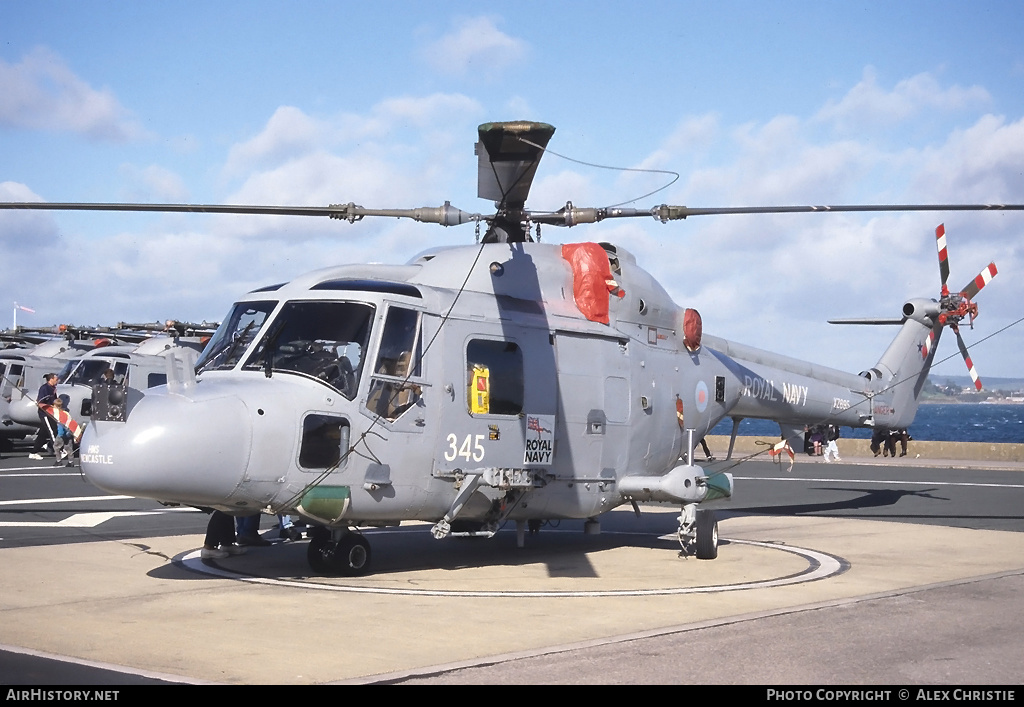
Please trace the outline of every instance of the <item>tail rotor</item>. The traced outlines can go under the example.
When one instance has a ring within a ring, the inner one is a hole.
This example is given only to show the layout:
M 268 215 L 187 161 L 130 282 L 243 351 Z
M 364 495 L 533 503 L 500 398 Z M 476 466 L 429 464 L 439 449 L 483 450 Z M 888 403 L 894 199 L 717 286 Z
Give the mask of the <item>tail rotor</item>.
M 949 267 L 944 225 L 940 224 L 936 229 L 936 237 L 941 281 L 940 312 L 934 326 L 922 348 L 922 356 L 927 358 L 932 349 L 936 336 L 936 330 L 944 326 L 949 326 L 956 336 L 958 345 L 976 389 L 981 391 L 982 384 L 959 330 L 959 325 L 966 317 L 968 326 L 973 327 L 973 322 L 978 313 L 978 306 L 973 300 L 977 295 L 998 273 L 995 264 L 991 263 L 959 292 L 951 294 L 947 285 Z

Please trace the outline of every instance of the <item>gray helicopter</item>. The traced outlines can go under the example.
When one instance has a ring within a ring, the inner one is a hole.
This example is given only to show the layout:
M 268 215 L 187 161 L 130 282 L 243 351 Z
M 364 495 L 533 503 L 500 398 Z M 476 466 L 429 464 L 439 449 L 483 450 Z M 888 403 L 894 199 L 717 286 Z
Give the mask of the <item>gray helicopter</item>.
M 181 324 L 170 320 L 164 325 L 129 325 L 122 323 L 115 327 L 78 327 L 66 325 L 36 331 L 61 335 L 38 345 L 28 357 L 10 351 L 0 352 L 0 364 L 5 366 L 3 417 L 10 437 L 36 433 L 40 425 L 36 397 L 39 386 L 47 373 L 56 373 L 64 410 L 77 421 L 85 422 L 90 417 L 93 386 L 104 381 L 104 372 L 110 368 L 115 383 L 144 389 L 164 384 L 166 380 L 166 364 L 163 357 L 169 349 L 183 347 L 201 351 L 209 337 L 201 331 L 185 330 Z M 2 363 L 4 357 L 24 359 Z
M 85 353 L 91 344 L 55 329 L 52 333 L 61 335 L 50 338 L 37 337 L 19 330 L 16 335 L 25 341 L 35 342 L 23 348 L 10 348 L 0 351 L 0 437 L 7 441 L 18 439 L 37 432 L 40 427 L 35 399 L 37 391 L 47 373 L 55 373 L 63 368 L 67 362 Z
M 996 271 L 991 265 L 979 286 L 950 294 L 943 271 L 941 299 L 911 299 L 896 320 L 900 330 L 876 364 L 861 374 L 846 373 L 703 334 L 698 311 L 680 307 L 626 249 L 608 243 L 541 244 L 530 237 L 534 225 L 571 226 L 613 218 L 652 217 L 664 222 L 701 214 L 925 210 L 1024 209 L 1024 205 L 915 205 L 693 208 L 663 205 L 648 209 L 565 207 L 555 212 L 527 211 L 525 203 L 536 169 L 555 128 L 542 123 L 514 122 L 480 125 L 478 195 L 495 202 L 495 214 L 481 215 L 453 208 L 369 209 L 352 204 L 311 207 L 115 204 L 0 204 L 0 208 L 35 208 L 319 215 L 353 222 L 372 216 L 407 218 L 447 226 L 473 223 L 487 228 L 479 245 L 426 250 L 404 265 L 345 265 L 317 270 L 285 283 L 257 289 L 237 299 L 199 359 L 180 349 L 167 354 L 167 385 L 143 390 L 118 386 L 96 388 L 80 461 L 90 482 L 111 492 L 243 514 L 293 513 L 315 527 L 306 554 L 314 572 L 361 575 L 371 567 L 371 548 L 360 529 L 426 520 L 434 537 L 493 535 L 504 522 L 514 522 L 519 542 L 549 519 L 586 519 L 586 530 L 596 532 L 600 515 L 621 505 L 652 501 L 679 505 L 678 540 L 686 553 L 713 560 L 718 554 L 718 525 L 710 504 L 731 498 L 733 476 L 693 464 L 692 449 L 721 419 L 733 419 L 733 443 L 740 419 L 763 418 L 779 422 L 778 452 L 802 442 L 805 425 L 827 422 L 854 427 L 901 428 L 910 425 L 943 328 L 956 326 L 978 312 L 972 298 Z

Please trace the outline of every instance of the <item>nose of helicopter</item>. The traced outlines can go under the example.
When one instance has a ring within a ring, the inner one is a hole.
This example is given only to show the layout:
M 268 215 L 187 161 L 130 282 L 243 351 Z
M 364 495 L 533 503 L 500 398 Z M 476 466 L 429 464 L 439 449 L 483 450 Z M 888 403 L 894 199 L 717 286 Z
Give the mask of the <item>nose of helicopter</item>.
M 137 403 L 125 422 L 94 422 L 87 427 L 81 443 L 81 465 L 84 475 L 97 487 L 114 493 L 194 505 L 215 505 L 225 500 L 238 486 L 248 465 L 252 433 L 252 423 L 246 406 L 238 397 L 230 396 L 196 401 L 177 395 L 148 394 Z

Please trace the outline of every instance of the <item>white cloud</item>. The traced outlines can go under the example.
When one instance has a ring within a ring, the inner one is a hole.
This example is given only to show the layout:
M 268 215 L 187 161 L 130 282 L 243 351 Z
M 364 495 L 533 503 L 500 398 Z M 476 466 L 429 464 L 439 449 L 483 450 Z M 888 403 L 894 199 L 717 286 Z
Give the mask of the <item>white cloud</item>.
M 268 165 L 273 165 L 289 159 L 296 154 L 301 154 L 314 149 L 323 141 L 327 133 L 327 126 L 304 113 L 300 109 L 290 106 L 281 106 L 273 114 L 260 134 L 250 140 L 233 146 L 230 150 L 224 170 L 227 175 L 236 175 Z
M 142 168 L 127 164 L 120 167 L 121 174 L 130 185 L 125 194 L 125 201 L 132 201 L 162 203 L 184 203 L 189 201 L 189 191 L 180 176 L 169 170 L 157 165 L 152 165 Z
M 979 86 L 964 87 L 956 86 L 942 87 L 933 75 L 922 73 L 899 82 L 889 91 L 877 85 L 877 73 L 871 66 L 864 70 L 863 79 L 839 101 L 830 101 L 817 113 L 816 120 L 833 124 L 841 130 L 863 130 L 873 126 L 887 126 L 902 122 L 927 110 L 954 111 L 987 105 L 991 98 L 987 90 Z
M 953 259 L 952 284 L 959 286 L 993 258 L 1001 276 L 980 298 L 982 314 L 977 332 L 963 331 L 969 344 L 1019 317 L 1024 294 L 1024 250 L 1016 244 L 1024 230 L 1024 214 L 907 214 L 696 217 L 663 225 L 649 219 L 611 221 L 570 230 L 544 228 L 544 242 L 611 241 L 631 251 L 681 305 L 699 308 L 708 333 L 854 372 L 875 364 L 895 330 L 826 325 L 829 317 L 898 316 L 905 297 L 938 295 L 934 226 L 945 220 Z M 1020 201 L 1024 142 L 1024 121 L 974 115 L 967 127 L 945 127 L 942 141 L 909 142 L 890 149 L 859 132 L 836 139 L 822 135 L 819 115 L 781 115 L 759 123 L 731 124 L 714 114 L 681 118 L 639 165 L 680 170 L 685 178 L 642 208 L 660 202 L 705 206 L 777 204 Z M 318 218 L 192 217 L 158 223 L 149 234 L 121 233 L 83 243 L 71 233 L 64 253 L 81 272 L 110 274 L 78 281 L 72 305 L 31 284 L 15 298 L 54 314 L 63 306 L 71 319 L 85 311 L 104 319 L 216 318 L 225 312 L 231 300 L 253 287 L 283 281 L 324 265 L 351 262 L 403 262 L 429 246 L 472 243 L 472 226 L 453 228 L 371 217 L 354 224 Z M 447 199 L 467 211 L 488 211 L 489 205 L 475 199 L 476 162 L 471 145 L 484 107 L 462 94 L 437 94 L 384 99 L 364 112 L 315 117 L 299 107 L 281 107 L 254 137 L 231 148 L 223 167 L 229 203 L 322 205 L 352 201 L 371 208 L 435 206 Z M 559 208 L 569 199 L 579 206 L 602 205 L 633 195 L 637 178 L 547 159 L 542 164 L 529 201 L 532 208 Z M 32 224 L 4 228 L 5 218 L 28 214 L 0 214 L 0 258 L 6 263 L 34 262 L 34 250 L 7 257 L 31 232 L 58 243 L 57 223 L 48 214 Z M 1013 330 L 972 352 L 984 375 L 1012 375 L 1010 347 L 1024 346 L 1024 338 Z M 139 182 L 154 194 L 186 189 L 172 172 L 153 166 L 138 169 Z M 935 92 L 900 89 L 909 115 L 951 90 L 938 85 Z M 39 199 L 22 185 L 0 186 L 0 199 Z M 943 340 L 940 355 L 957 354 L 954 340 Z M 947 363 L 951 373 L 960 373 L 961 361 Z
M 296 161 L 309 160 L 317 155 L 341 156 L 375 159 L 387 156 L 391 159 L 401 159 L 402 155 L 417 152 L 429 154 L 434 160 L 444 160 L 444 152 L 456 137 L 463 142 L 467 133 L 461 131 L 483 113 L 479 102 L 459 94 L 432 94 L 424 97 L 395 97 L 377 103 L 366 116 L 348 113 L 327 117 L 314 117 L 295 107 L 285 106 L 277 109 L 264 128 L 258 135 L 231 148 L 223 172 L 226 177 L 249 176 L 264 171 L 277 170 Z M 314 161 L 310 163 L 314 171 L 321 171 Z
M 699 307 L 709 333 L 846 370 L 859 371 L 874 363 L 896 331 L 887 327 L 830 327 L 824 320 L 839 317 L 898 317 L 906 297 L 938 297 L 939 284 L 934 227 L 945 220 L 953 265 L 950 287 L 961 286 L 994 257 L 1002 278 L 980 297 L 981 329 L 975 334 L 963 329 L 969 343 L 1021 317 L 1017 303 L 1024 299 L 1024 279 L 1010 274 L 1024 271 L 1024 250 L 1016 245 L 1024 231 L 1024 213 L 908 213 L 695 217 L 662 226 L 639 220 L 635 227 L 643 236 L 622 228 L 622 245 L 632 250 L 681 305 Z M 870 132 L 858 132 L 838 140 L 823 137 L 818 129 L 821 115 L 832 109 L 834 120 L 859 100 L 877 99 L 879 107 L 889 105 L 890 115 L 911 116 L 931 108 L 978 105 L 988 95 L 981 89 L 948 88 L 920 75 L 899 84 L 892 92 L 868 91 L 863 85 L 813 117 L 779 116 L 761 123 L 718 127 L 708 115 L 688 119 L 650 155 L 644 164 L 695 165 L 684 181 L 671 189 L 668 202 L 695 206 L 794 205 L 861 203 L 923 203 L 1020 202 L 1024 187 L 1024 123 L 984 115 L 966 129 L 945 127 L 945 140 L 936 146 L 920 140 L 887 148 L 872 140 Z M 1006 376 L 1015 342 L 1024 343 L 1024 336 L 1014 329 L 974 354 L 985 374 L 984 360 Z M 939 353 L 956 355 L 946 366 L 957 375 L 962 364 L 951 338 Z M 693 159 L 695 141 L 707 155 Z
M 26 256 L 37 250 L 44 251 L 51 247 L 59 241 L 59 232 L 52 215 L 42 211 L 29 211 L 1 210 L 0 215 L 0 281 L 10 283 L 18 281 L 16 274 L 26 265 Z M 0 201 L 21 202 L 36 202 L 44 200 L 23 184 L 12 182 L 0 182 Z
M 528 46 L 526 42 L 503 33 L 497 28 L 495 17 L 476 17 L 456 20 L 455 25 L 451 30 L 426 46 L 422 51 L 429 64 L 442 73 L 460 76 L 469 74 L 480 75 L 489 78 L 525 58 Z
M 0 124 L 18 128 L 79 133 L 93 139 L 120 142 L 139 138 L 144 131 L 109 89 L 96 90 L 74 74 L 58 55 L 45 48 L 40 47 L 31 51 L 16 65 L 0 61 Z
M 1024 118 L 1008 124 L 1002 116 L 985 115 L 969 128 L 952 132 L 943 145 L 928 150 L 923 156 L 921 167 L 915 185 L 918 190 L 934 194 L 946 201 L 986 203 L 998 203 L 1018 201 L 1024 192 Z

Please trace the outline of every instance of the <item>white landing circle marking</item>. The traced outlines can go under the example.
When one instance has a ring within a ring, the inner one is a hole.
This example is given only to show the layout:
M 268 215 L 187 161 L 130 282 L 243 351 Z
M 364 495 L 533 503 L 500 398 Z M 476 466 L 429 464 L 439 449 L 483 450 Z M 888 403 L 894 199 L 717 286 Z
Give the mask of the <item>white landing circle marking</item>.
M 722 539 L 723 543 L 743 545 L 786 552 L 804 558 L 808 564 L 804 570 L 782 577 L 742 583 L 672 588 L 571 591 L 556 591 L 446 590 L 327 584 L 312 579 L 305 581 L 274 579 L 233 572 L 214 562 L 203 562 L 200 549 L 174 557 L 174 562 L 194 572 L 262 585 L 351 593 L 411 596 L 437 596 L 467 598 L 473 597 L 534 598 L 576 598 L 658 596 L 711 593 L 786 586 L 820 580 L 843 573 L 850 564 L 841 558 L 818 551 L 776 543 Z

